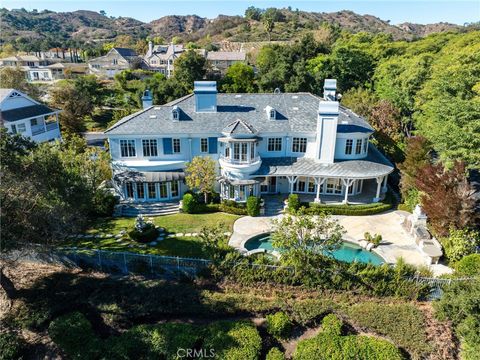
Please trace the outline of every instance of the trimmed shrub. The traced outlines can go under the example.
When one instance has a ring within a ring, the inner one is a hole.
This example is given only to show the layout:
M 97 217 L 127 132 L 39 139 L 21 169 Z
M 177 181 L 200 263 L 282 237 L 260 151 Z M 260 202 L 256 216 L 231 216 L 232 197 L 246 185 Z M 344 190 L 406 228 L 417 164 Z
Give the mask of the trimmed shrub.
M 255 196 L 249 196 L 247 200 L 247 204 L 246 206 L 248 215 L 254 217 L 258 216 L 260 213 L 260 198 L 259 198 Z
M 158 236 L 158 230 L 156 229 L 154 224 L 146 224 L 144 230 L 142 231 L 135 229 L 132 230 L 128 233 L 130 238 L 135 241 L 143 243 L 147 243 L 156 240 Z
M 198 203 L 198 202 L 195 196 L 190 193 L 185 193 L 183 197 L 182 206 L 182 208 L 183 212 L 188 213 L 195 213 L 197 209 Z
M 284 355 L 278 348 L 274 347 L 275 348 L 271 348 L 269 352 L 268 352 L 266 356 L 266 360 L 283 360 L 285 359 Z
M 334 336 L 340 336 L 342 333 L 342 322 L 337 316 L 333 314 L 328 314 L 330 315 L 325 316 L 323 320 L 322 321 L 322 328 L 323 332 L 330 334 Z
M 301 204 L 299 198 L 300 197 L 296 194 L 290 194 L 288 197 L 288 209 L 289 213 L 294 213 L 300 208 Z
M 278 312 L 274 314 L 270 314 L 266 316 L 267 324 L 267 329 L 268 333 L 269 333 L 275 337 L 282 338 L 287 338 L 290 334 L 292 325 L 290 320 L 287 315 L 283 312 Z
M 471 254 L 464 257 L 455 264 L 456 274 L 462 276 L 480 276 L 480 254 Z
M 377 214 L 392 209 L 392 204 L 379 202 L 381 203 L 364 204 L 356 205 L 343 204 L 339 205 L 321 204 L 313 203 L 305 204 L 308 206 L 305 210 L 306 213 L 312 215 L 319 215 L 323 213 L 327 213 L 333 215 L 343 215 L 360 216 Z
M 238 360 L 255 360 L 259 357 L 262 345 L 262 340 L 257 330 L 252 323 L 244 321 L 232 322 L 222 321 L 210 325 L 207 329 L 207 335 L 204 340 L 202 348 L 208 352 L 211 348 L 215 350 L 215 357 L 219 359 Z
M 84 315 L 78 312 L 75 312 L 58 318 L 51 322 L 48 332 L 53 341 L 72 359 L 94 359 L 100 356 L 101 352 L 101 344 L 99 340 L 95 335 L 92 329 L 90 322 L 86 319 Z
M 25 344 L 15 333 L 11 332 L 4 332 L 0 334 L 0 360 L 20 359 L 24 350 Z
M 234 201 L 230 200 L 224 200 L 220 205 L 219 209 L 223 212 L 232 214 L 237 215 L 247 215 L 247 210 L 245 206 L 245 204 L 238 203 Z
M 354 305 L 347 309 L 347 314 L 352 321 L 362 328 L 368 331 L 373 331 L 381 335 L 387 336 L 397 345 L 405 349 L 416 358 L 422 358 L 431 350 L 424 329 L 424 325 L 425 320 L 423 314 L 415 306 L 408 304 L 399 304 L 389 305 L 370 302 Z

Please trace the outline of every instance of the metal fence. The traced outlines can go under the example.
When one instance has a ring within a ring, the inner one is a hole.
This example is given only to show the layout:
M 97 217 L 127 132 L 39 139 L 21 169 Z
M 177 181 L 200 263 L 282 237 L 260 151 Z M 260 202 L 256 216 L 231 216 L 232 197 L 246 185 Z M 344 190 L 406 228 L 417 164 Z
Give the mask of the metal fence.
M 93 249 L 69 248 L 61 248 L 56 250 L 56 254 L 65 262 L 70 262 L 83 269 L 91 269 L 112 274 L 133 274 L 154 277 L 169 278 L 196 277 L 198 272 L 206 268 L 211 261 L 204 259 L 187 258 L 125 252 L 116 252 Z

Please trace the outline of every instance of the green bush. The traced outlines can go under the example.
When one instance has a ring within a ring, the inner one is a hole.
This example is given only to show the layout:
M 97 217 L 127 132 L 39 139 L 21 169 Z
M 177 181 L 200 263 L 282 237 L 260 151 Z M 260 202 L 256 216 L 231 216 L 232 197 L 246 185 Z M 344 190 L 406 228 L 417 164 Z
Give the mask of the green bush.
M 330 315 L 325 316 L 323 320 L 322 321 L 322 331 L 329 334 L 336 336 L 340 336 L 342 333 L 342 322 L 337 316 L 333 314 L 328 314 Z
M 78 312 L 75 312 L 58 318 L 51 322 L 48 332 L 53 341 L 72 359 L 93 359 L 98 358 L 101 353 L 101 344 L 99 340 L 95 335 L 92 329 L 90 322 L 86 319 L 84 315 Z
M 108 217 L 112 216 L 114 209 L 115 205 L 118 203 L 118 199 L 110 192 L 103 189 L 100 189 L 95 192 L 93 200 L 93 209 L 91 215 L 98 217 Z
M 380 203 L 365 204 L 355 205 L 345 204 L 337 205 L 323 204 L 311 203 L 307 204 L 308 206 L 305 210 L 306 213 L 312 215 L 319 215 L 323 213 L 327 213 L 333 215 L 344 215 L 359 216 L 372 215 L 380 213 L 388 210 L 392 208 L 392 204 L 380 202 Z
M 255 196 L 249 196 L 247 200 L 247 214 L 250 216 L 255 217 L 259 215 L 260 213 L 260 198 L 259 198 Z
M 2 332 L 0 335 L 0 360 L 20 359 L 24 350 L 25 345 L 23 341 L 16 334 L 12 332 Z
M 140 231 L 136 229 L 131 230 L 128 234 L 131 239 L 138 242 L 145 243 L 151 242 L 157 239 L 159 233 L 154 224 L 146 224 L 144 230 Z
M 262 340 L 257 330 L 252 323 L 244 321 L 233 322 L 221 321 L 208 326 L 206 336 L 204 340 L 202 348 L 207 350 L 214 349 L 216 358 L 220 359 L 237 360 L 257 360 L 260 354 L 262 344 Z
M 285 358 L 284 354 L 277 348 L 275 347 L 273 348 L 271 348 L 269 352 L 268 352 L 266 356 L 266 360 L 284 360 Z
M 294 213 L 300 208 L 301 204 L 299 198 L 300 197 L 296 194 L 290 194 L 288 197 L 288 209 L 289 213 Z
M 274 314 L 270 314 L 266 316 L 267 324 L 267 329 L 268 333 L 269 333 L 275 337 L 282 338 L 286 338 L 290 335 L 292 324 L 288 316 L 283 312 L 278 312 Z
M 189 214 L 197 212 L 198 202 L 195 196 L 189 193 L 185 193 L 183 197 L 182 206 L 182 211 Z
M 344 359 L 367 360 L 381 360 L 385 359 L 392 360 L 400 360 L 404 359 L 400 351 L 394 345 L 387 341 L 365 336 L 350 335 L 346 336 L 340 336 L 340 330 L 342 326 L 342 322 L 335 315 L 331 314 L 324 318 L 322 325 L 323 331 L 314 338 L 300 341 L 294 354 L 293 359 L 298 360 L 323 359 L 330 360 Z
M 480 276 L 480 254 L 471 254 L 464 257 L 455 264 L 456 275 L 465 276 Z
M 238 203 L 234 201 L 230 200 L 223 200 L 219 207 L 220 211 L 236 215 L 247 215 L 247 210 L 245 206 L 245 204 Z
M 415 306 L 408 304 L 399 304 L 389 305 L 370 302 L 354 305 L 348 308 L 347 313 L 350 319 L 361 328 L 367 331 L 373 331 L 377 333 L 389 337 L 396 345 L 405 349 L 416 358 L 422 358 L 431 351 L 424 329 L 425 320 L 423 314 Z

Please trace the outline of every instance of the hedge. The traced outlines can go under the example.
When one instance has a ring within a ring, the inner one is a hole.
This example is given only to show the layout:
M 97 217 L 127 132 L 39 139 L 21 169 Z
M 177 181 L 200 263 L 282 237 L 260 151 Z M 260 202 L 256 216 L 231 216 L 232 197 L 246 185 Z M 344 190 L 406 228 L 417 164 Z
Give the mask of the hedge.
M 322 331 L 315 338 L 300 341 L 294 354 L 293 359 L 298 360 L 323 359 L 328 360 L 348 359 L 363 360 L 400 360 L 404 359 L 402 353 L 394 345 L 387 341 L 374 338 L 374 337 L 354 335 L 341 336 L 337 334 L 338 326 L 342 326 L 341 322 L 335 315 L 331 315 L 324 325 L 328 331 Z M 328 329 L 328 324 L 335 324 L 333 329 Z
M 349 317 L 353 323 L 367 331 L 373 331 L 377 333 L 389 337 L 396 345 L 405 349 L 416 358 L 422 358 L 432 350 L 428 343 L 426 334 L 424 330 L 425 319 L 421 311 L 414 306 L 409 304 L 379 304 L 371 302 L 361 303 L 350 307 L 346 310 Z
M 455 275 L 466 276 L 480 276 L 480 254 L 471 254 L 464 257 L 456 263 L 454 267 L 456 271 Z
M 0 335 L 0 360 L 21 359 L 25 347 L 25 343 L 13 332 L 2 332 Z
M 247 202 L 246 206 L 248 215 L 254 217 L 259 216 L 260 212 L 260 198 L 259 198 L 255 196 L 250 196 L 247 198 Z
M 97 359 L 101 353 L 101 345 L 100 341 L 93 332 L 90 322 L 86 319 L 84 315 L 78 312 L 74 312 L 60 317 L 51 322 L 48 332 L 53 341 L 67 354 L 69 358 L 76 359 Z
M 266 360 L 284 360 L 285 358 L 284 354 L 277 348 L 275 347 L 273 348 L 271 348 L 269 352 L 268 352 L 266 356 Z
M 392 204 L 380 202 L 381 203 L 361 204 L 355 205 L 345 204 L 333 205 L 327 204 L 309 203 L 307 208 L 305 210 L 306 214 L 317 215 L 324 213 L 328 213 L 332 215 L 343 215 L 360 216 L 377 214 L 392 209 Z
M 283 312 L 278 312 L 274 314 L 270 314 L 266 316 L 267 328 L 268 333 L 278 338 L 286 338 L 290 335 L 292 324 L 288 316 Z

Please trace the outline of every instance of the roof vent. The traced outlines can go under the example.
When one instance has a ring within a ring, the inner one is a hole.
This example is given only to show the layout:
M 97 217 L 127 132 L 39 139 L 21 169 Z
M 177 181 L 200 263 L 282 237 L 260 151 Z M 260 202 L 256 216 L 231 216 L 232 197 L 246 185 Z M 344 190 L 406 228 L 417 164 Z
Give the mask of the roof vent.
M 153 108 L 156 110 L 161 110 L 161 107 L 157 106 Z
M 298 96 L 297 95 L 293 95 L 292 98 L 293 99 L 298 99 Z
M 152 119 L 158 117 L 155 115 L 151 115 L 148 117 Z
M 236 96 L 235 94 L 235 98 L 240 98 L 243 96 L 241 94 L 237 94 Z
M 298 110 L 300 108 L 296 107 L 291 108 L 294 110 Z

